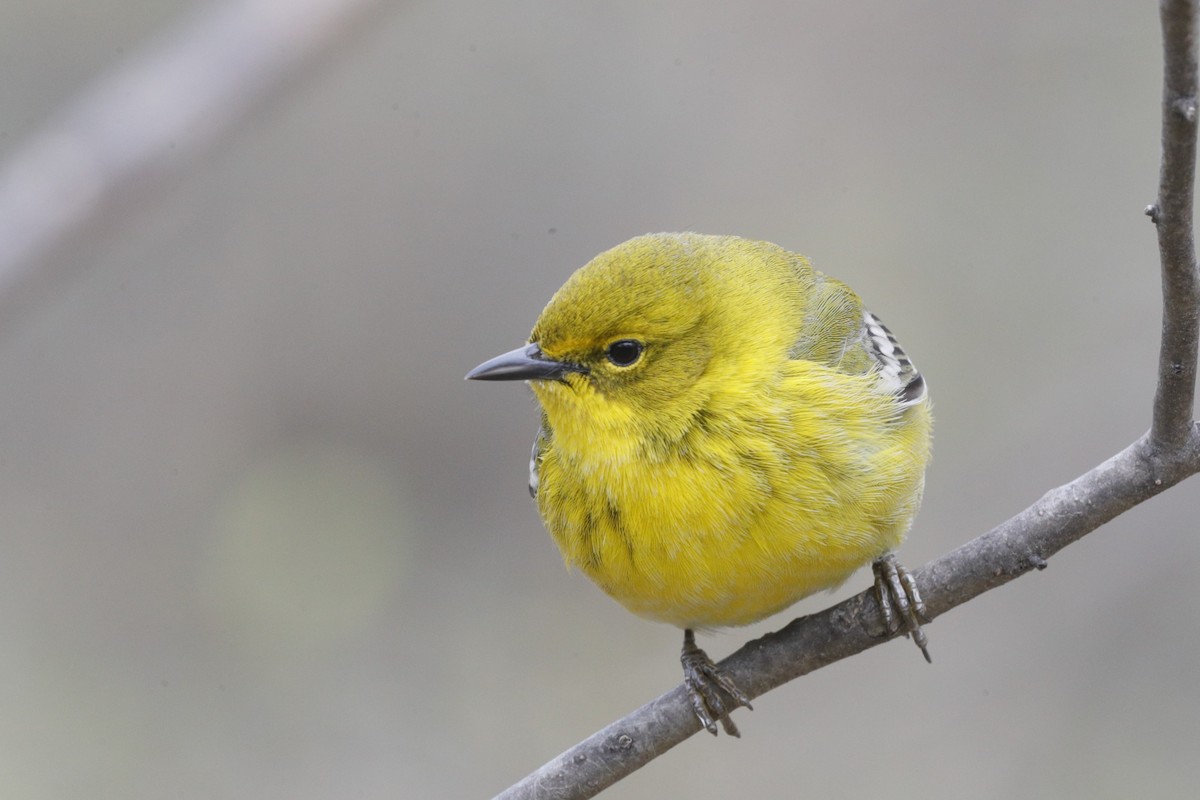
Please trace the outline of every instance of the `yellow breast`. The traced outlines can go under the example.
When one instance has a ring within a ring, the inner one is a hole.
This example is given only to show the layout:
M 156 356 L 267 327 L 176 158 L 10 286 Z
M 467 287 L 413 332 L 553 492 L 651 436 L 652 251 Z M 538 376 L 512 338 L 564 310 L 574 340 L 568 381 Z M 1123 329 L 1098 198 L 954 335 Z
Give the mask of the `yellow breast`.
M 689 628 L 748 624 L 781 610 L 812 593 L 840 585 L 855 569 L 900 545 L 919 504 L 929 450 L 930 420 L 928 400 L 900 409 L 893 395 L 880 391 L 875 373 L 848 375 L 810 361 L 788 361 L 775 382 L 725 400 L 713 398 L 690 417 L 679 436 L 659 441 L 629 419 L 606 419 L 602 400 L 585 403 L 589 417 L 575 425 L 570 410 L 581 407 L 574 393 L 587 390 L 583 381 L 534 385 L 552 426 L 538 456 L 538 507 L 565 558 L 635 614 Z

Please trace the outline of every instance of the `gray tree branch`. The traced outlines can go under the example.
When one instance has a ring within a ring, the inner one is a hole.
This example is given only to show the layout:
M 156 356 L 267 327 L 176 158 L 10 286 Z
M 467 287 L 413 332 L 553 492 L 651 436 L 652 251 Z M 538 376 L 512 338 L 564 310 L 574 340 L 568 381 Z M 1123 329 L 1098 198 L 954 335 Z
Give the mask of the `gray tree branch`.
M 1162 0 L 1160 6 L 1165 54 L 1161 172 L 1158 202 L 1146 209 L 1158 228 L 1164 302 L 1159 371 L 1151 431 L 1111 458 L 1071 482 L 1053 490 L 1004 523 L 925 566 L 914 575 L 931 619 L 1031 570 L 1043 568 L 1053 554 L 1137 504 L 1200 471 L 1200 438 L 1193 417 L 1200 303 L 1192 222 L 1197 112 L 1196 0 Z M 578 800 L 591 797 L 701 730 L 681 685 L 582 741 L 499 795 L 498 800 Z M 797 619 L 782 629 L 750 642 L 720 664 L 752 699 L 800 676 L 888 640 L 872 590 L 866 591 L 819 613 Z
M 1162 108 L 1162 153 L 1158 199 L 1150 214 L 1158 229 L 1164 303 L 1162 341 L 1151 437 L 1156 446 L 1167 449 L 1181 447 L 1191 433 L 1197 354 L 1197 316 L 1198 284 L 1193 232 L 1192 228 L 1197 116 L 1197 62 L 1195 9 L 1192 3 L 1161 0 L 1160 9 L 1164 38 L 1164 78 Z

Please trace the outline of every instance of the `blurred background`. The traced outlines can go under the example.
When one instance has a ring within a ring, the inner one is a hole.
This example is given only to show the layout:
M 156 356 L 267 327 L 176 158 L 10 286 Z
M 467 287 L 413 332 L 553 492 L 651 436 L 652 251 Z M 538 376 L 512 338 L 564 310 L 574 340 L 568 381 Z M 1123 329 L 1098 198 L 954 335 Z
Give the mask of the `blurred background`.
M 931 384 L 938 422 L 924 508 L 900 558 L 914 568 L 979 534 L 1123 447 L 1148 428 L 1160 321 L 1156 234 L 1141 209 L 1156 196 L 1161 56 L 1155 4 L 1068 2 L 485 2 L 376 4 L 204 150 L 169 159 L 35 264 L 40 287 L 4 304 L 0 348 L 0 795 L 17 798 L 463 798 L 492 796 L 590 733 L 679 683 L 678 631 L 633 617 L 563 564 L 524 489 L 536 407 L 524 386 L 463 383 L 468 368 L 523 341 L 542 305 L 574 269 L 602 250 L 644 231 L 693 230 L 766 239 L 803 253 L 856 288 L 899 335 Z M 879 647 L 772 692 L 738 717 L 743 740 L 697 736 L 605 793 L 605 797 L 1113 798 L 1186 795 L 1200 743 L 1198 484 L 1190 481 L 1124 516 L 1051 560 L 1050 567 L 975 600 L 931 625 L 932 667 L 906 642 Z M 0 8 L 0 161 L 12 156 L 100 75 L 122 66 L 204 4 L 179 0 L 7 0 Z M 701 638 L 712 656 L 869 585 L 865 570 L 833 597 L 814 597 L 765 624 Z

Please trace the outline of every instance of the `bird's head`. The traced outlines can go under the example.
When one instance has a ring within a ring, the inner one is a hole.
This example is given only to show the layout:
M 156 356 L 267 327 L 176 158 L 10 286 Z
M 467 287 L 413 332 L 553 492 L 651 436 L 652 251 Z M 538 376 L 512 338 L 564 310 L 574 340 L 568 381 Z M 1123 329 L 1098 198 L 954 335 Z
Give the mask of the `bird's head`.
M 477 366 L 467 378 L 489 380 L 528 380 L 557 435 L 578 427 L 582 432 L 665 437 L 678 436 L 717 390 L 732 388 L 729 376 L 737 374 L 741 386 L 757 377 L 750 369 L 782 358 L 791 342 L 780 336 L 777 313 L 785 313 L 789 254 L 776 246 L 734 238 L 691 234 L 654 234 L 637 237 L 603 253 L 573 274 L 548 303 L 533 329 L 529 344 Z M 777 292 L 771 289 L 775 272 L 781 275 Z

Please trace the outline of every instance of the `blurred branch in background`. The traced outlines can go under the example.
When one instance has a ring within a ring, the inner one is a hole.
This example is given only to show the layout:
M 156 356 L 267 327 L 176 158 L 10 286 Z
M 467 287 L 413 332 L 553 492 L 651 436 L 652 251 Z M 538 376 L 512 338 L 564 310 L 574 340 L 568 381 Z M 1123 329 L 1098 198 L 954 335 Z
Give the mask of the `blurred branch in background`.
M 9 153 L 0 168 L 0 319 L 10 319 L 15 297 L 31 284 L 48 285 L 63 277 L 39 271 L 45 257 L 138 186 L 189 164 L 192 157 L 228 130 L 278 86 L 330 46 L 378 2 L 374 0 L 233 0 L 214 6 L 207 4 L 84 91 L 32 138 Z
M 1164 58 L 1162 153 L 1158 201 L 1145 209 L 1158 229 L 1163 289 L 1163 320 L 1158 376 L 1151 430 L 1119 453 L 1068 484 L 1049 491 L 1035 503 L 987 533 L 923 567 L 915 576 L 930 619 L 1032 570 L 1045 568 L 1048 557 L 1129 509 L 1200 471 L 1200 433 L 1193 419 L 1200 293 L 1194 248 L 1192 209 L 1197 121 L 1197 4 L 1195 0 L 1160 0 Z M 589 737 L 500 794 L 497 800 L 575 800 L 591 797 L 701 730 L 682 685 Z M 889 640 L 873 592 L 868 590 L 819 613 L 795 620 L 784 628 L 745 645 L 720 665 L 752 699 L 799 676 Z

